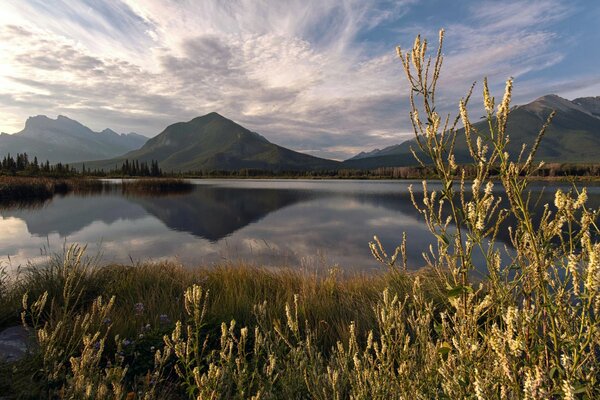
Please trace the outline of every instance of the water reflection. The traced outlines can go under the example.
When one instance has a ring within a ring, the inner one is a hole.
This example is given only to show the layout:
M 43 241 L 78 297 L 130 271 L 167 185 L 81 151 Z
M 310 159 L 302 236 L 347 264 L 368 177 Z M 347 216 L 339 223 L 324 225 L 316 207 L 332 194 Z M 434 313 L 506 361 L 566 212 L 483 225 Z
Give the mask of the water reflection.
M 187 232 L 210 241 L 215 242 L 252 223 L 260 220 L 270 213 L 277 210 L 314 197 L 317 193 L 294 190 L 264 189 L 249 189 L 203 185 L 199 185 L 191 194 L 183 196 L 157 197 L 131 197 L 132 201 L 140 205 L 150 214 L 161 220 L 168 227 L 173 230 Z
M 361 270 L 380 268 L 371 257 L 367 244 L 376 233 L 387 247 L 392 248 L 399 243 L 403 230 L 408 234 L 408 267 L 416 269 L 423 265 L 422 253 L 433 242 L 420 217 L 413 207 L 407 189 L 409 182 L 357 181 L 197 181 L 193 190 L 167 196 L 141 196 L 110 189 L 87 197 L 80 193 L 56 197 L 33 208 L 21 207 L 0 207 L 0 255 L 11 257 L 13 265 L 40 260 L 40 248 L 49 246 L 55 252 L 66 242 L 89 243 L 91 251 L 103 250 L 105 262 L 129 262 L 133 260 L 176 258 L 188 265 L 217 262 L 224 259 L 246 259 L 261 265 L 286 266 L 339 264 L 343 268 Z M 591 187 L 589 193 L 590 202 L 596 206 L 600 203 L 599 187 Z M 551 190 L 542 194 L 541 203 L 552 202 Z M 498 239 L 509 243 L 505 233 Z M 540 186 L 533 189 L 538 193 L 543 193 Z

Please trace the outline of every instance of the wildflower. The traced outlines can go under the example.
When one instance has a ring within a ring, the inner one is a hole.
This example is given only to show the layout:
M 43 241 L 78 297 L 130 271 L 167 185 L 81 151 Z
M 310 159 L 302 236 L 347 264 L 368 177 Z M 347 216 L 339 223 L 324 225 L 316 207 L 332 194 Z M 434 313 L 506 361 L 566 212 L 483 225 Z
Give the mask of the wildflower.
M 124 345 L 122 346 L 127 346 L 131 344 L 132 342 L 130 340 L 126 339 L 124 340 L 123 340 L 122 344 Z
M 488 181 L 486 185 L 485 191 L 485 195 L 488 196 L 492 194 L 493 186 L 494 186 L 492 182 L 493 181 Z
M 480 188 L 481 184 L 481 181 L 477 178 L 476 177 L 473 181 L 472 188 L 472 192 L 475 194 L 479 193 Z
M 479 376 L 479 372 L 477 368 L 475 368 L 475 375 L 474 386 L 476 398 L 479 400 L 482 400 L 486 398 L 483 391 L 482 386 L 482 384 Z
M 565 197 L 563 193 L 560 189 L 558 189 L 555 194 L 555 198 L 554 203 L 556 207 L 556 208 L 560 210 L 564 206 L 565 202 Z
M 476 220 L 475 228 L 480 231 L 481 231 L 485 228 L 484 215 L 480 213 L 479 213 L 477 217 L 477 222 Z
M 586 203 L 587 199 L 587 189 L 585 188 L 583 188 L 581 192 L 580 192 L 576 201 L 574 205 L 574 208 L 577 209 L 581 207 Z
M 111 324 L 112 320 L 109 318 L 104 318 L 103 323 L 104 325 L 108 325 Z
M 512 90 L 512 86 L 513 82 L 511 78 L 506 82 L 505 93 L 502 102 L 498 106 L 497 114 L 498 120 L 502 125 L 506 123 L 506 119 L 509 111 L 509 107 L 511 99 Z
M 459 103 L 459 109 L 461 118 L 464 126 L 466 130 L 470 128 L 470 124 L 467 111 L 465 102 L 462 99 Z
M 486 110 L 488 114 L 492 114 L 494 107 L 494 98 L 490 96 L 489 89 L 487 81 L 487 77 L 484 80 L 484 102 Z
M 575 396 L 574 389 L 570 382 L 564 379 L 563 383 L 562 388 L 564 396 L 564 399 L 569 400 L 574 400 Z
M 165 324 L 169 323 L 170 321 L 170 320 L 166 314 L 161 314 L 159 317 L 159 319 L 160 323 Z
M 456 170 L 457 168 L 457 166 L 454 154 L 451 154 L 448 159 L 449 165 L 452 171 Z
M 136 315 L 140 315 L 143 314 L 144 310 L 144 304 L 140 302 L 141 303 L 136 303 L 134 306 L 135 311 Z

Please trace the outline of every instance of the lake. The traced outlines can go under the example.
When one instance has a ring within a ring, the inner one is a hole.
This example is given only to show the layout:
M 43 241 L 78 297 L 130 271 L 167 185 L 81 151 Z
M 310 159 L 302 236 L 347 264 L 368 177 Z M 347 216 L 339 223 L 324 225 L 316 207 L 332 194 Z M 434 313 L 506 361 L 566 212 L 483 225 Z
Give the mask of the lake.
M 189 266 L 244 260 L 256 265 L 316 268 L 326 268 L 337 265 L 344 270 L 370 272 L 384 268 L 371 257 L 368 245 L 374 234 L 378 235 L 390 253 L 400 243 L 403 230 L 407 233 L 408 267 L 415 270 L 424 265 L 422 254 L 432 242 L 430 234 L 410 201 L 408 186 L 412 183 L 416 192 L 422 187 L 419 181 L 286 180 L 229 180 L 193 180 L 194 186 L 190 192 L 157 196 L 126 195 L 115 189 L 98 194 L 56 196 L 43 203 L 0 209 L 0 254 L 11 270 L 28 262 L 43 262 L 49 253 L 62 251 L 63 246 L 74 242 L 88 245 L 90 255 L 101 253 L 103 263 L 129 263 L 148 260 L 175 259 Z M 542 195 L 541 203 L 552 203 L 554 190 L 558 187 L 568 190 L 569 184 L 534 183 L 531 191 Z M 589 206 L 600 206 L 600 186 L 588 186 Z M 436 184 L 429 183 L 429 189 L 436 189 Z M 507 243 L 508 239 L 503 235 L 499 239 Z

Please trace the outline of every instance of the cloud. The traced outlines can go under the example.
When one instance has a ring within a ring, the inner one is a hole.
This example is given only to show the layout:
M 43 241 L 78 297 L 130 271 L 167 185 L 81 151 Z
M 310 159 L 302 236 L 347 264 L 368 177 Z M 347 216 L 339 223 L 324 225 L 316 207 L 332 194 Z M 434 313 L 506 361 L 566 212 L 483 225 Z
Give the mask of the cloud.
M 154 136 L 172 122 L 187 120 L 215 110 L 282 145 L 320 156 L 346 158 L 359 151 L 395 144 L 411 136 L 406 97 L 408 92 L 393 50 L 397 36 L 406 48 L 417 31 L 436 38 L 437 27 L 411 22 L 424 20 L 419 2 L 370 0 L 268 1 L 245 0 L 219 1 L 58 1 L 51 4 L 36 0 L 9 0 L 0 19 L 0 53 L 7 62 L 0 66 L 0 131 L 18 132 L 27 116 L 34 114 L 66 114 L 98 131 L 106 127 Z M 441 81 L 440 110 L 450 111 L 472 82 L 487 74 L 498 90 L 509 75 L 525 81 L 526 91 L 516 93 L 542 95 L 544 88 L 535 90 L 526 82 L 535 80 L 535 74 L 563 62 L 565 54 L 556 43 L 563 39 L 552 27 L 569 15 L 569 8 L 555 0 L 539 2 L 468 3 L 464 20 L 439 20 L 448 29 L 445 71 Z M 553 87 L 563 87 L 574 80 L 560 76 Z

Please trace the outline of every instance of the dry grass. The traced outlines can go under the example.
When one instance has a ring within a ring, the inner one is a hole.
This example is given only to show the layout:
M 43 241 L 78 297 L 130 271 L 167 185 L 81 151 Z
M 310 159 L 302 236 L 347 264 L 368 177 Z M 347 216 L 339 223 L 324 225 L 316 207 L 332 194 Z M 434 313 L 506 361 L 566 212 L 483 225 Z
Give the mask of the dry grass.
M 47 265 L 23 270 L 17 278 L 4 286 L 0 298 L 0 323 L 4 326 L 19 324 L 23 310 L 22 297 L 27 293 L 25 323 L 55 338 L 55 342 L 41 344 L 41 352 L 22 362 L 13 370 L 7 392 L 33 398 L 50 396 L 55 387 L 67 384 L 75 372 L 69 365 L 71 357 L 78 357 L 87 352 L 84 338 L 101 332 L 103 354 L 94 364 L 99 371 L 116 351 L 128 366 L 121 383 L 130 390 L 141 388 L 146 373 L 155 371 L 155 350 L 164 348 L 163 335 L 172 333 L 176 321 L 185 321 L 189 318 L 184 303 L 184 293 L 190 286 L 201 285 L 208 294 L 205 319 L 200 330 L 208 338 L 207 349 L 218 351 L 222 324 L 235 320 L 239 326 L 251 326 L 257 322 L 256 305 L 268 302 L 268 318 L 261 322 L 272 329 L 287 320 L 286 305 L 297 301 L 298 315 L 314 333 L 314 344 L 322 354 L 330 354 L 337 342 L 350 340 L 350 326 L 363 338 L 378 324 L 373 312 L 385 287 L 402 297 L 410 295 L 416 276 L 426 277 L 427 272 L 411 275 L 390 271 L 386 274 L 345 276 L 338 270 L 325 276 L 289 269 L 274 270 L 238 263 L 207 267 L 187 268 L 172 262 L 144 263 L 133 266 L 114 265 L 98 266 L 96 257 L 88 257 L 83 247 L 73 246 L 63 254 L 50 257 Z M 178 397 L 181 393 L 172 369 L 174 360 L 167 359 L 160 393 Z M 440 307 L 444 306 L 443 288 L 439 280 L 432 275 L 429 279 L 429 294 Z M 104 315 L 105 322 L 83 327 L 72 322 L 86 318 L 99 319 L 98 315 Z M 109 309 L 94 312 L 99 295 L 106 301 L 115 298 Z M 48 377 L 34 382 L 29 377 L 32 371 L 41 368 Z M 34 300 L 44 298 L 43 306 L 39 306 Z M 0 368 L 0 375 L 7 374 L 8 370 Z M 56 348 L 62 349 L 58 358 Z

